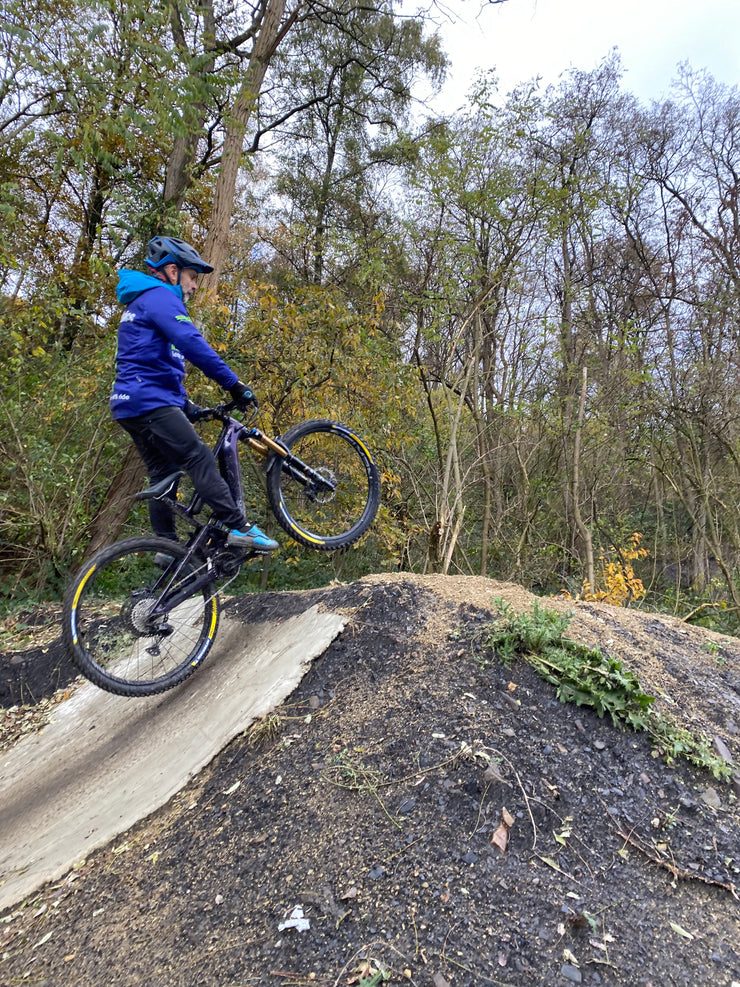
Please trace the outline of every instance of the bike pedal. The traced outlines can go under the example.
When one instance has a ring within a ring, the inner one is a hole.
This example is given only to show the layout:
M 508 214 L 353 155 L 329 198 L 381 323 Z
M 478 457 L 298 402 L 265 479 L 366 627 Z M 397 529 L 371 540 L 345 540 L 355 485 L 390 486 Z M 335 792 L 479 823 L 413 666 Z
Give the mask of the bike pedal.
M 235 552 L 242 562 L 252 560 L 250 559 L 269 557 L 272 553 L 271 551 L 257 548 L 240 550 L 236 549 Z

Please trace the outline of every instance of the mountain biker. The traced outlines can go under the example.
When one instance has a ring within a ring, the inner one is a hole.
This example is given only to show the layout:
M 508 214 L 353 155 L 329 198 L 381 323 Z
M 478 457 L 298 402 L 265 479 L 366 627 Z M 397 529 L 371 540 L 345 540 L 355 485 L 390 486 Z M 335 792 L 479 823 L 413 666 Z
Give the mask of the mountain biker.
M 149 241 L 146 258 L 148 273 L 124 269 L 119 272 L 118 299 L 126 307 L 118 330 L 117 373 L 110 400 L 112 418 L 129 433 L 147 469 L 151 486 L 180 469 L 188 474 L 196 491 L 228 531 L 227 544 L 250 552 L 269 553 L 280 547 L 255 525 L 250 525 L 219 471 L 213 454 L 192 426 L 199 409 L 188 398 L 184 388 L 185 358 L 227 391 L 241 411 L 258 404 L 253 392 L 207 343 L 187 314 L 186 304 L 195 293 L 198 274 L 214 270 L 190 244 L 173 237 L 158 236 Z M 159 500 L 149 500 L 150 520 L 155 534 L 176 541 L 173 513 Z

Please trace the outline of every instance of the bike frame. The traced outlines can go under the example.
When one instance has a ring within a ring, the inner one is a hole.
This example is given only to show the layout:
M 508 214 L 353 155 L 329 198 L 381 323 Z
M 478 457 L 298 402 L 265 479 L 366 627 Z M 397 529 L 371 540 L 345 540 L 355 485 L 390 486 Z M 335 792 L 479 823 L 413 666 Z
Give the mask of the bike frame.
M 245 512 L 244 494 L 238 450 L 238 442 L 242 441 L 263 458 L 276 454 L 286 458 L 290 454 L 282 445 L 267 436 L 254 426 L 244 424 L 226 414 L 214 409 L 202 415 L 201 420 L 219 419 L 222 423 L 222 428 L 213 450 L 220 471 L 227 483 L 234 499 L 241 511 Z M 202 500 L 196 493 L 186 511 L 191 518 L 202 510 Z
M 292 477 L 304 485 L 308 497 L 315 500 L 323 493 L 333 493 L 337 485 L 291 454 L 289 450 L 277 440 L 271 438 L 251 424 L 244 424 L 229 416 L 228 406 L 221 409 L 207 409 L 200 416 L 200 421 L 219 420 L 223 425 L 213 450 L 219 469 L 242 513 L 246 513 L 238 447 L 240 441 L 245 443 L 263 459 L 268 459 L 268 470 L 271 457 L 279 456 L 283 461 L 283 466 Z M 149 618 L 165 614 L 213 581 L 215 574 L 215 566 L 210 552 L 204 551 L 206 566 L 200 574 L 196 572 L 184 580 L 172 595 L 167 595 L 184 567 L 199 550 L 204 549 L 213 529 L 219 529 L 218 522 L 202 523 L 195 519 L 203 506 L 202 498 L 196 492 L 186 507 L 167 496 L 172 510 L 186 519 L 198 531 L 188 544 L 185 557 L 178 562 L 174 570 L 167 569 L 154 589 L 161 592 L 159 603 L 166 602 L 166 607 L 155 606 Z
M 312 468 L 295 456 L 279 440 L 273 439 L 251 424 L 244 424 L 214 408 L 209 415 L 222 421 L 223 428 L 213 450 L 222 473 L 242 511 L 245 509 L 243 488 L 238 451 L 238 442 L 242 441 L 261 457 L 268 460 L 266 469 L 270 469 L 275 456 L 283 460 L 282 466 L 292 478 L 304 485 L 308 499 L 316 500 L 322 494 L 333 494 L 336 490 L 336 483 Z M 208 412 L 201 420 L 207 420 Z

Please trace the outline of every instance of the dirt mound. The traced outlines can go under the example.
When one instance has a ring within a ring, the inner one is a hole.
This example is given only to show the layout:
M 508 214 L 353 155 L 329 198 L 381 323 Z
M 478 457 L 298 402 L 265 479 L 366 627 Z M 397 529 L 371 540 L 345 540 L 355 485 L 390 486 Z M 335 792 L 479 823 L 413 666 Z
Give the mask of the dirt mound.
M 507 668 L 484 647 L 482 630 L 504 601 L 517 611 L 530 609 L 535 599 L 519 587 L 466 577 L 378 576 L 312 593 L 267 594 L 230 601 L 228 613 L 246 623 L 286 617 L 317 602 L 348 617 L 347 629 L 316 662 L 286 705 L 231 745 L 169 805 L 0 922 L 0 980 L 72 984 L 243 985 L 359 985 L 409 983 L 433 987 L 494 984 L 740 984 L 740 812 L 732 787 L 680 763 L 668 766 L 654 756 L 648 737 L 618 730 L 585 708 L 563 705 L 524 660 Z M 547 600 L 550 607 L 575 610 L 570 636 L 602 647 L 634 671 L 661 708 L 740 758 L 740 644 L 662 617 L 598 605 Z M 13 695 L 29 655 L 0 659 L 0 680 Z M 34 654 L 33 671 L 61 667 L 57 642 Z M 197 689 L 197 675 L 182 688 Z

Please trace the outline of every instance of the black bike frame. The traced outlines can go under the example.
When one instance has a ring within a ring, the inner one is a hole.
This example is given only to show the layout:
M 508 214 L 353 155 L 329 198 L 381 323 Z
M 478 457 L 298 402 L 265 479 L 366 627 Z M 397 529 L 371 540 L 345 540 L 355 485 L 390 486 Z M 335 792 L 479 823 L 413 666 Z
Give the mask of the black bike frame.
M 240 511 L 245 514 L 244 492 L 237 448 L 237 443 L 243 431 L 248 428 L 233 418 L 226 418 L 222 423 L 221 432 L 213 449 L 213 453 L 217 461 L 220 472 L 224 478 Z M 202 510 L 203 502 L 197 492 L 184 512 L 191 519 Z
M 304 485 L 308 497 L 315 500 L 321 492 L 333 492 L 336 484 L 295 457 L 279 441 L 271 439 L 254 426 L 246 425 L 231 417 L 214 411 L 209 415 L 207 411 L 201 420 L 218 419 L 222 422 L 222 429 L 213 449 L 220 471 L 227 483 L 234 499 L 242 513 L 246 513 L 243 487 L 237 443 L 243 441 L 264 458 L 278 456 L 283 459 L 283 467 L 295 479 Z M 203 573 L 195 572 L 178 587 L 172 596 L 167 596 L 175 579 L 192 557 L 211 535 L 209 528 L 219 527 L 217 523 L 201 525 L 195 518 L 204 505 L 202 499 L 196 492 L 186 508 L 173 500 L 172 509 L 184 517 L 199 530 L 188 546 L 185 557 L 179 561 L 172 573 L 169 566 L 154 588 L 158 590 L 163 586 L 158 604 L 150 614 L 150 618 L 165 614 L 212 582 L 215 576 L 213 563 L 208 553 L 204 553 L 206 564 Z

